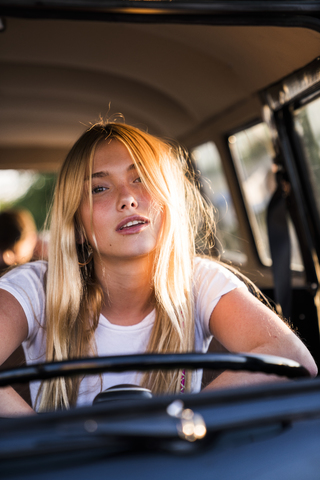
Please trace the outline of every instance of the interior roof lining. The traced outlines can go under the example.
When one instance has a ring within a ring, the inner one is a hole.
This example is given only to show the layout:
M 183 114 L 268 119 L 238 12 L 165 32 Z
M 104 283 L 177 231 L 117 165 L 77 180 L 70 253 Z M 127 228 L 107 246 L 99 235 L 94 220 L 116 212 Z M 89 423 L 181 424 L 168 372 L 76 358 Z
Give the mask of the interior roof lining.
M 298 28 L 258 27 L 219 27 L 176 25 L 147 25 L 51 20 L 25 20 L 9 18 L 6 31 L 0 35 L 0 66 L 2 73 L 0 80 L 0 96 L 2 104 L 0 115 L 0 147 L 5 148 L 36 147 L 63 148 L 71 144 L 84 128 L 80 122 L 87 123 L 107 114 L 111 98 L 111 114 L 121 111 L 129 123 L 145 125 L 151 133 L 185 139 L 214 121 L 225 112 L 229 112 L 246 102 L 262 88 L 310 62 L 319 54 L 320 35 L 314 31 Z M 4 160 L 1 154 L 0 167 Z

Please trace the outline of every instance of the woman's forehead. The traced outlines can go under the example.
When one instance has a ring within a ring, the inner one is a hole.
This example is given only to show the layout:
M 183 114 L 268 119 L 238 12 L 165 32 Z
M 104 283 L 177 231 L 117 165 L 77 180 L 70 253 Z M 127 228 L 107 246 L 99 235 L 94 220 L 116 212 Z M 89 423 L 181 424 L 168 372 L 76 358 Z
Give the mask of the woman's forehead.
M 120 141 L 114 138 L 107 138 L 106 140 L 102 140 L 97 146 L 94 154 L 93 161 L 93 165 L 101 163 L 111 163 L 118 160 L 119 161 L 124 159 L 128 159 L 132 164 L 132 159 L 128 150 L 126 146 Z
M 107 139 L 99 143 L 97 147 L 93 158 L 92 173 L 92 177 L 97 177 L 106 176 L 116 170 L 127 170 L 129 171 L 135 169 L 135 164 L 126 146 L 118 140 L 113 138 L 114 139 Z

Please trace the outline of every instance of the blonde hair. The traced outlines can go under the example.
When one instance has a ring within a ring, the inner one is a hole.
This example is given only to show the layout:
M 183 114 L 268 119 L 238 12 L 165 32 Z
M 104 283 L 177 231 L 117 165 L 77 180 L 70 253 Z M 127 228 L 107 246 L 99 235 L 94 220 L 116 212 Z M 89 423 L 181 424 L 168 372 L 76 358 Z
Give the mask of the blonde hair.
M 51 221 L 51 231 L 46 292 L 46 330 L 47 338 L 46 355 L 47 361 L 56 361 L 84 356 L 95 350 L 94 333 L 97 327 L 103 300 L 103 292 L 95 277 L 93 261 L 83 268 L 79 266 L 87 253 L 84 247 L 77 246 L 77 236 L 84 234 L 78 215 L 86 176 L 91 178 L 93 159 L 97 145 L 107 139 L 116 139 L 124 145 L 130 154 L 143 183 L 157 205 L 161 205 L 163 218 L 153 269 L 153 286 L 156 305 L 156 319 L 147 348 L 147 352 L 175 353 L 192 351 L 194 346 L 194 310 L 192 290 L 192 273 L 197 239 L 206 245 L 208 225 L 213 226 L 213 212 L 200 195 L 186 156 L 181 148 L 157 138 L 134 127 L 117 123 L 100 123 L 94 125 L 81 136 L 69 153 L 61 169 L 55 190 Z M 70 378 L 43 382 L 39 410 L 66 408 L 76 403 L 80 379 Z M 181 371 L 156 371 L 142 376 L 142 385 L 150 388 L 155 393 L 180 392 Z M 189 390 L 191 383 L 191 373 L 186 371 L 185 387 Z

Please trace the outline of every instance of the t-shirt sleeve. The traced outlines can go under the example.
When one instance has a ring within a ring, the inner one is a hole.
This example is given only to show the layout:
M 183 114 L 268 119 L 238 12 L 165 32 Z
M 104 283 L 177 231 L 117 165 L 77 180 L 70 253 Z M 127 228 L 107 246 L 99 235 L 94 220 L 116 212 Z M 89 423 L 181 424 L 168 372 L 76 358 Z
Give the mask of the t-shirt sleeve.
M 195 313 L 197 326 L 201 328 L 202 334 L 204 338 L 211 337 L 212 335 L 209 329 L 209 322 L 211 315 L 221 296 L 237 288 L 248 288 L 245 284 L 229 270 L 220 264 L 212 260 L 197 257 L 195 260 L 194 281 L 195 307 Z
M 40 325 L 44 326 L 45 299 L 44 280 L 47 269 L 47 263 L 43 261 L 37 261 L 17 267 L 10 271 L 0 278 L 0 289 L 6 290 L 15 297 L 22 307 L 26 316 L 28 324 L 28 336 L 26 340 L 27 342 L 31 343 L 38 330 Z

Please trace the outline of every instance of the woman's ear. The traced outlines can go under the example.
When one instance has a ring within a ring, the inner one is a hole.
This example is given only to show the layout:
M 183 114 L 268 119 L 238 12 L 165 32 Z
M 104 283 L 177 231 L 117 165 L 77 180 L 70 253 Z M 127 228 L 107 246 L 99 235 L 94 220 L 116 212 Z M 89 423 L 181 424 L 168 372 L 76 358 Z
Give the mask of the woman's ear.
M 76 242 L 78 245 L 82 245 L 86 240 L 83 230 L 83 228 L 76 223 L 75 226 L 75 238 Z
M 77 232 L 76 233 L 76 243 L 80 245 L 82 245 L 85 241 L 84 236 L 81 234 Z

